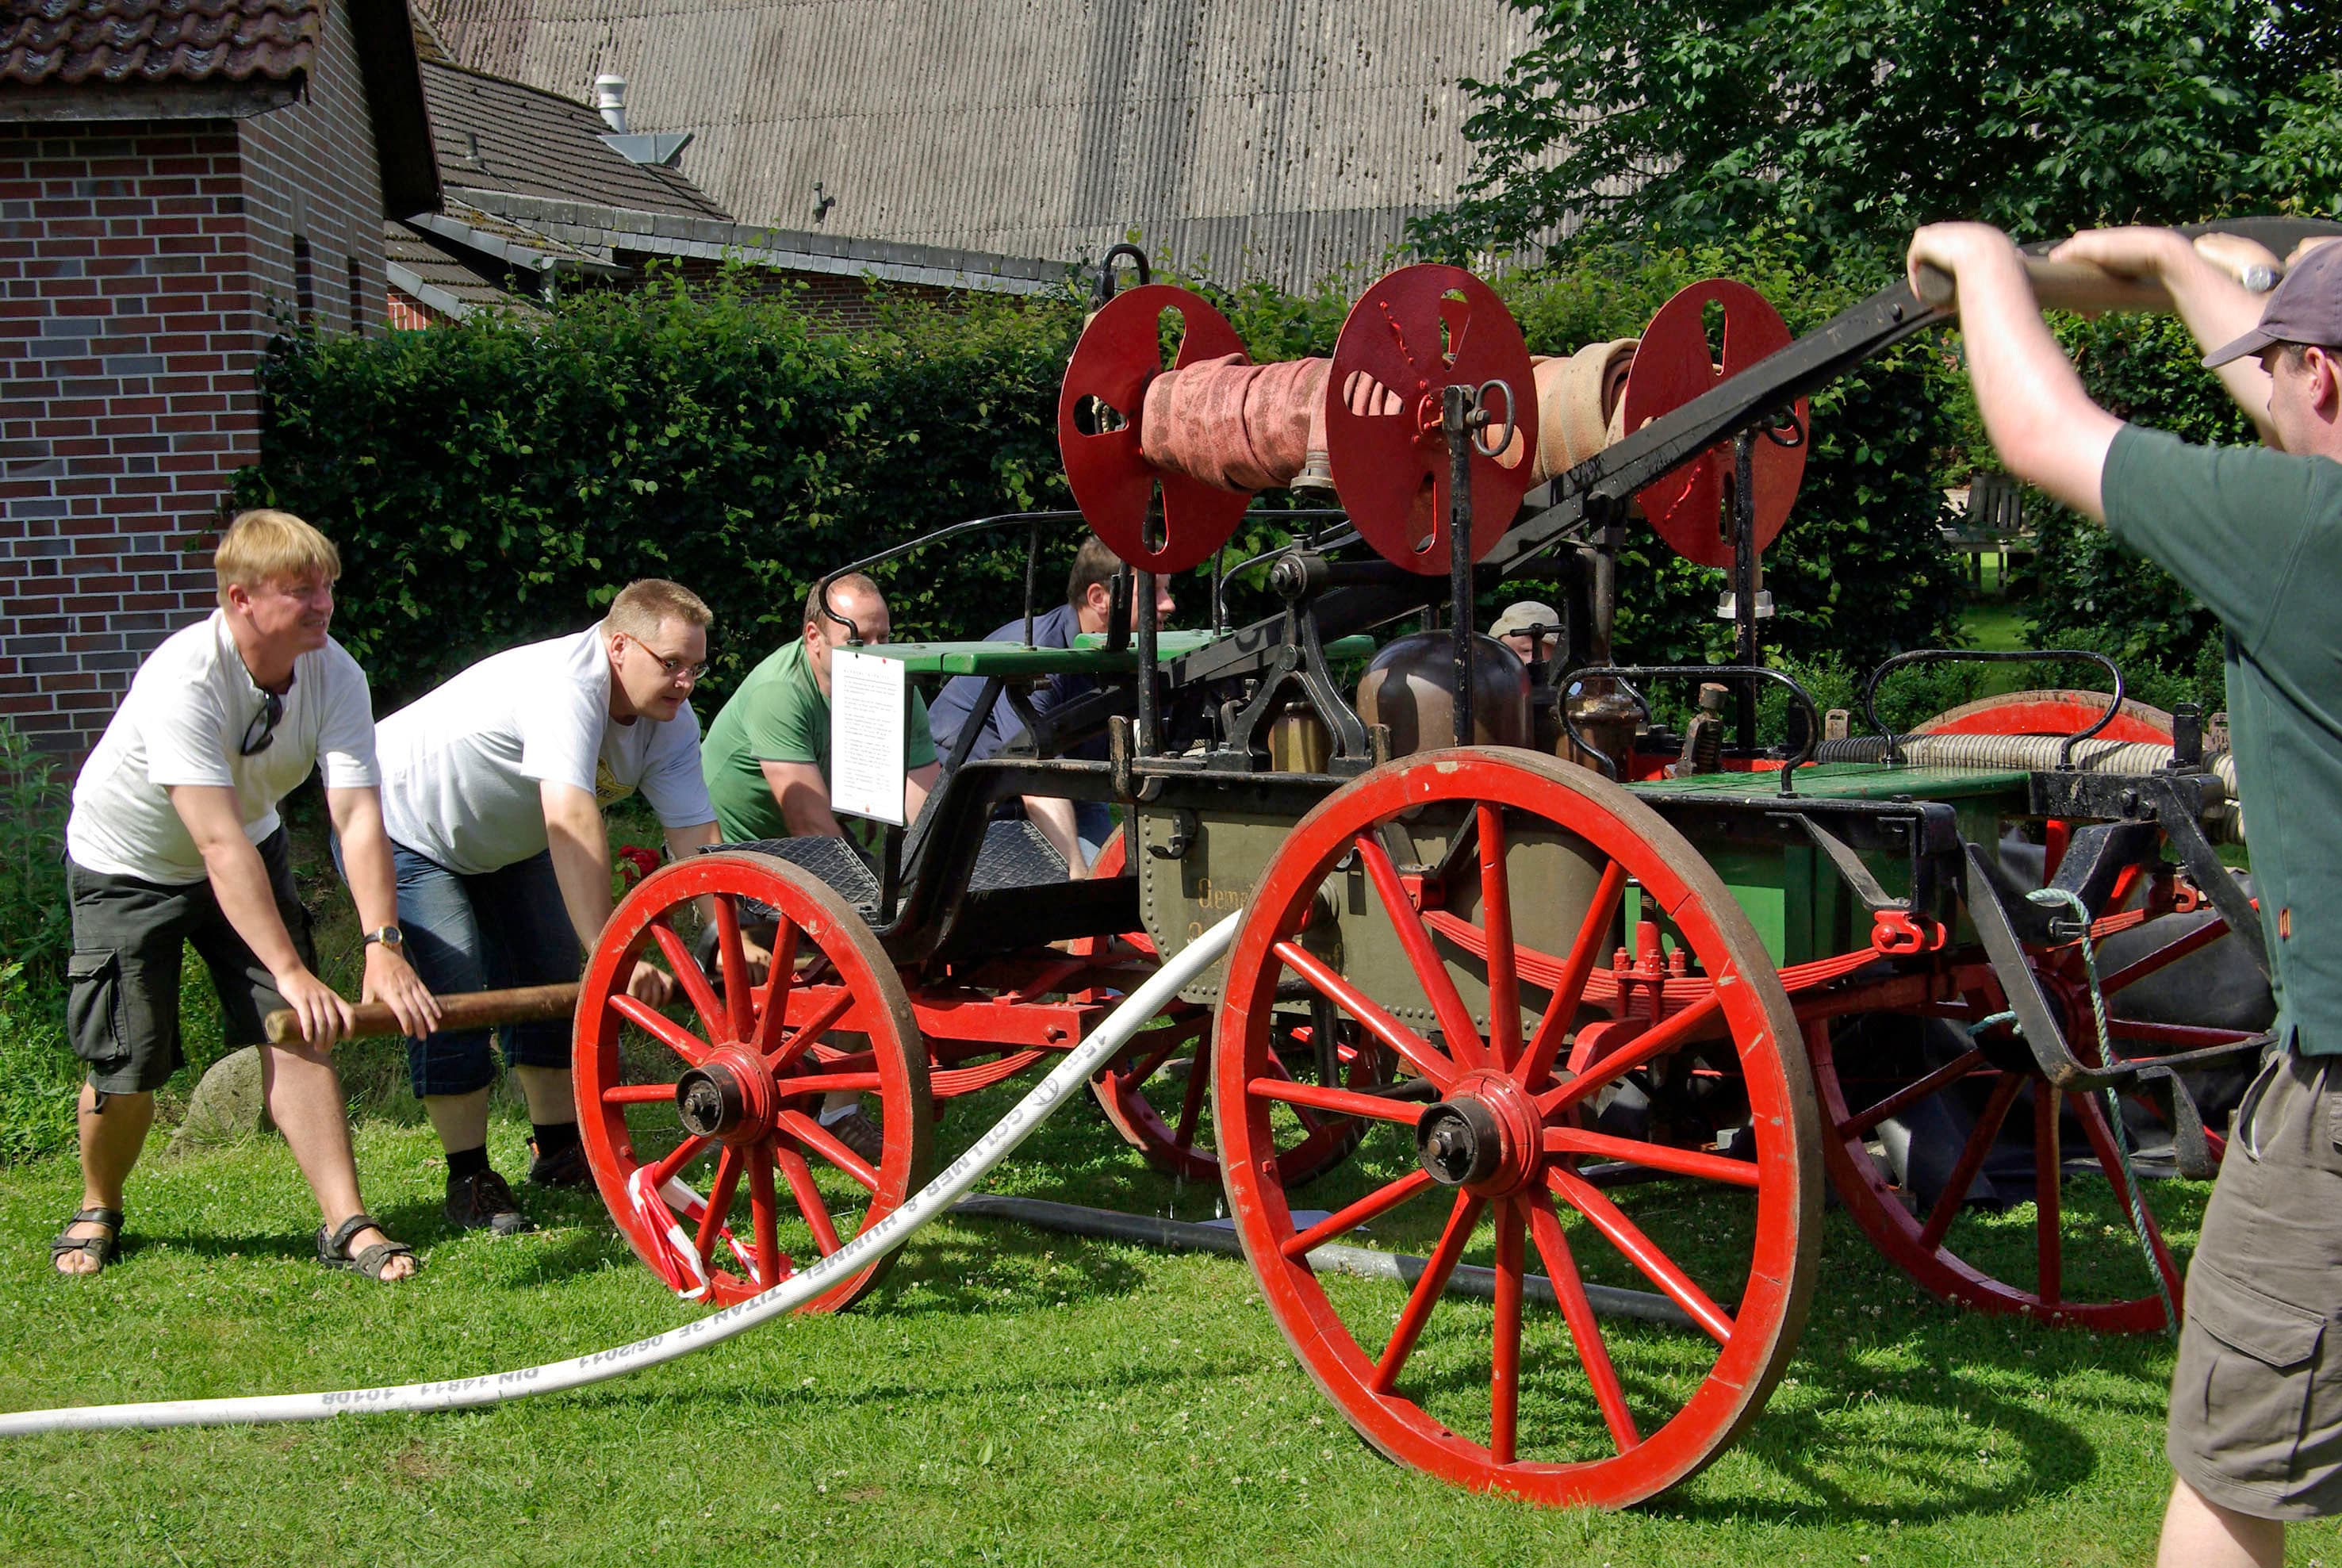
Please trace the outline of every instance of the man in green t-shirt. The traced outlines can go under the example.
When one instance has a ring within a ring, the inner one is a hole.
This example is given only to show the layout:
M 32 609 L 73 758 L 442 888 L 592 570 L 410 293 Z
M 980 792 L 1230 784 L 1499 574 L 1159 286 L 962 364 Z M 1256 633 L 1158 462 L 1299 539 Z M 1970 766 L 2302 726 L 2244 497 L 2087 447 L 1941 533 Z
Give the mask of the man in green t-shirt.
M 1953 274 L 1970 375 L 1987 433 L 2011 473 L 2106 525 L 2118 541 L 2166 566 L 2223 622 L 2231 731 L 2276 996 L 2278 1042 L 2240 1106 L 2189 1272 L 2166 1447 L 2177 1475 L 2157 1559 L 2164 1565 L 2279 1564 L 2287 1521 L 2342 1513 L 2342 1084 L 2330 1071 L 2342 1050 L 2342 243 L 2307 253 L 2263 305 L 2169 230 L 2117 229 L 2077 236 L 2055 255 L 2162 281 L 2219 376 L 2270 444 L 2249 449 L 2199 448 L 2130 425 L 2096 406 L 2041 320 L 2017 254 L 2005 235 L 1979 225 L 1941 225 L 1917 232 L 1909 256 Z
M 871 644 L 888 642 L 892 623 L 877 585 L 866 575 L 853 573 L 830 583 L 828 613 L 822 609 L 819 583 L 807 596 L 801 635 L 760 662 L 731 696 L 707 731 L 701 746 L 702 767 L 725 842 L 803 836 L 846 836 L 831 808 L 827 777 L 831 729 L 831 651 L 850 639 Z M 907 693 L 905 730 L 905 821 L 915 822 L 940 772 L 924 702 L 916 691 Z

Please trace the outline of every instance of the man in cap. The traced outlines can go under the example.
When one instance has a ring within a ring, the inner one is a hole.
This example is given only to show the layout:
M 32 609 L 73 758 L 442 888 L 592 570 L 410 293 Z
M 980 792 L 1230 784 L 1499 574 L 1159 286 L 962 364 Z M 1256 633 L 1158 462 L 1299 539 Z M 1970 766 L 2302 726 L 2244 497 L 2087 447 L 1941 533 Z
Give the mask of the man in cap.
M 2330 608 L 2342 594 L 2342 245 L 2302 255 L 2265 305 L 2170 230 L 2114 229 L 2076 236 L 2054 255 L 2163 282 L 2212 368 L 2267 438 L 2265 447 L 2200 448 L 2126 423 L 2095 405 L 2040 318 L 2018 255 L 2006 236 L 1982 225 L 1943 225 L 1918 231 L 1909 258 L 1954 275 L 1968 366 L 1987 433 L 2010 472 L 2108 527 L 2117 541 L 2164 565 L 2218 615 L 2227 634 L 2226 668 L 2232 741 L 2243 795 L 2260 833 L 2254 867 L 2279 1011 L 2276 1048 L 2241 1104 L 2189 1273 L 2166 1444 L 2177 1475 L 2157 1560 L 2167 1567 L 2280 1563 L 2287 1521 L 2342 1513 L 2342 1084 L 2329 1070 L 2342 1052 L 2342 837 L 2326 825 L 2342 807 L 2342 633 Z
M 1489 628 L 1489 635 L 1509 646 L 1526 664 L 1554 660 L 1559 648 L 1559 617 L 1551 606 L 1536 601 L 1520 601 L 1507 607 Z

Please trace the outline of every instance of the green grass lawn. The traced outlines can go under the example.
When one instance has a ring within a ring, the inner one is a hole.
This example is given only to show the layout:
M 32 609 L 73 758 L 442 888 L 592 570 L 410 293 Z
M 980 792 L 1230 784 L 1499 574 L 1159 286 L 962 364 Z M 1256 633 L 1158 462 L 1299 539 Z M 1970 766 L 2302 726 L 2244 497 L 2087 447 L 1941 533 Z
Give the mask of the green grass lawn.
M 1677 1491 L 1629 1513 L 1551 1513 L 1460 1493 L 1386 1463 L 1352 1435 L 1286 1348 L 1242 1264 L 960 1221 L 917 1236 L 886 1285 L 852 1314 L 781 1322 L 678 1363 L 586 1390 L 467 1414 L 350 1418 L 316 1425 L 52 1437 L 16 1443 L 0 1500 L 0 1559 L 11 1562 L 312 1562 L 344 1553 L 373 1563 L 1404 1562 L 1433 1546 L 1477 1563 L 2117 1563 L 2147 1559 L 2167 1482 L 2159 1439 L 2170 1349 L 2161 1338 L 2106 1340 L 1963 1316 L 1923 1300 L 1833 1213 L 1813 1317 L 1787 1380 L 1739 1446 Z M 371 1204 L 426 1261 L 415 1283 L 386 1289 L 310 1263 L 310 1201 L 284 1146 L 273 1137 L 144 1166 L 132 1189 L 126 1255 L 98 1282 L 51 1279 L 41 1245 L 72 1200 L 71 1166 L 54 1159 L 0 1172 L 0 1309 L 21 1326 L 0 1354 L 0 1407 L 347 1387 L 505 1369 L 610 1346 L 693 1315 L 631 1256 L 594 1199 L 530 1197 L 545 1224 L 505 1242 L 448 1234 L 436 1216 L 440 1176 L 428 1132 L 379 1118 L 361 1124 L 358 1149 Z M 1077 1100 L 988 1182 L 986 1189 L 1208 1219 L 1218 1192 L 1149 1174 Z M 1444 1361 L 1486 1344 L 1487 1307 L 1444 1306 L 1426 1350 Z M 962 1147 L 1006 1102 L 1001 1091 L 954 1106 L 941 1143 Z M 1656 1328 L 1614 1340 L 1623 1367 L 1663 1359 L 1680 1343 Z M 2188 1241 L 2203 1189 L 2165 1186 L 2157 1203 Z M 2324 1527 L 2297 1532 L 2297 1562 L 2342 1550 Z M 505 1120 L 494 1134 L 499 1164 L 516 1169 L 524 1127 Z

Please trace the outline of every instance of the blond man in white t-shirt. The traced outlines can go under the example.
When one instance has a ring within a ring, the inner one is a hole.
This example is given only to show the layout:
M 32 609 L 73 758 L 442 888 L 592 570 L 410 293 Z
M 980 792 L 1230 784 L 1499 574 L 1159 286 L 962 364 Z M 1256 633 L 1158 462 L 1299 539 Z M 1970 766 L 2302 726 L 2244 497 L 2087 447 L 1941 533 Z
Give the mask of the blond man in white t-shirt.
M 155 1092 L 183 1062 L 177 1014 L 183 948 L 191 943 L 210 969 L 230 1045 L 258 1044 L 266 1100 L 324 1213 L 319 1260 L 389 1282 L 413 1273 L 412 1250 L 389 1239 L 363 1210 L 332 1046 L 351 1024 L 349 1005 L 316 976 L 307 916 L 293 884 L 278 803 L 319 767 L 361 922 L 366 928 L 365 997 L 386 1003 L 407 1028 L 429 1028 L 437 1004 L 396 946 L 393 866 L 379 805 L 369 690 L 362 670 L 328 634 L 340 563 L 334 545 L 308 524 L 285 512 L 251 511 L 235 519 L 215 553 L 220 610 L 172 635 L 150 655 L 77 780 L 66 834 L 74 940 L 68 1012 L 74 1047 L 89 1066 L 79 1113 L 84 1205 L 51 1246 L 59 1273 L 96 1273 L 115 1257 L 123 1224 L 124 1188 L 152 1123 Z M 261 1020 L 279 1005 L 297 1014 L 301 1045 L 266 1044 Z
M 596 627 L 505 651 L 475 664 L 380 724 L 385 820 L 394 846 L 401 919 L 417 968 L 441 994 L 574 981 L 611 913 L 610 859 L 601 807 L 639 790 L 658 814 L 670 852 L 680 856 L 717 840 L 716 815 L 701 774 L 698 726 L 688 700 L 706 664 L 710 611 L 697 596 L 673 582 L 646 578 L 623 588 Z M 454 1225 L 510 1234 L 528 1223 L 486 1153 L 488 1103 L 495 1069 L 485 1028 L 409 1039 L 410 1081 L 447 1151 L 446 1216 Z M 526 1099 L 533 1128 L 530 1182 L 560 1188 L 592 1185 L 576 1128 L 567 1020 L 504 1025 L 499 1043 Z M 636 996 L 660 1004 L 673 983 L 662 968 L 638 963 L 629 982 Z

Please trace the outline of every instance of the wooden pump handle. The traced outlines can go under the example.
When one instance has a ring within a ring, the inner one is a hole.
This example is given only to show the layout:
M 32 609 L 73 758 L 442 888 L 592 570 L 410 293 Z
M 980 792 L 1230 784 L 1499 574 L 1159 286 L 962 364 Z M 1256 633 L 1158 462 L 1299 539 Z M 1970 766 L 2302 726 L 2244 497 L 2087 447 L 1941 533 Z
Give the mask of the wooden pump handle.
M 566 1017 L 574 1014 L 580 986 L 575 983 L 439 995 L 442 1031 Z M 354 1024 L 345 1038 L 402 1035 L 403 1030 L 388 1005 L 375 1002 L 353 1004 Z M 267 1041 L 275 1044 L 297 1044 L 301 1037 L 297 1016 L 290 1008 L 268 1013 L 263 1024 Z
M 2037 302 L 2042 307 L 2087 312 L 2139 311 L 2169 312 L 2175 307 L 2169 294 L 2159 281 L 2126 276 L 2086 262 L 2060 262 L 2027 255 L 2023 260 Z M 1917 294 L 1922 304 L 1937 310 L 1955 307 L 1957 297 L 1953 276 L 1932 265 L 1923 264 L 1918 270 Z

